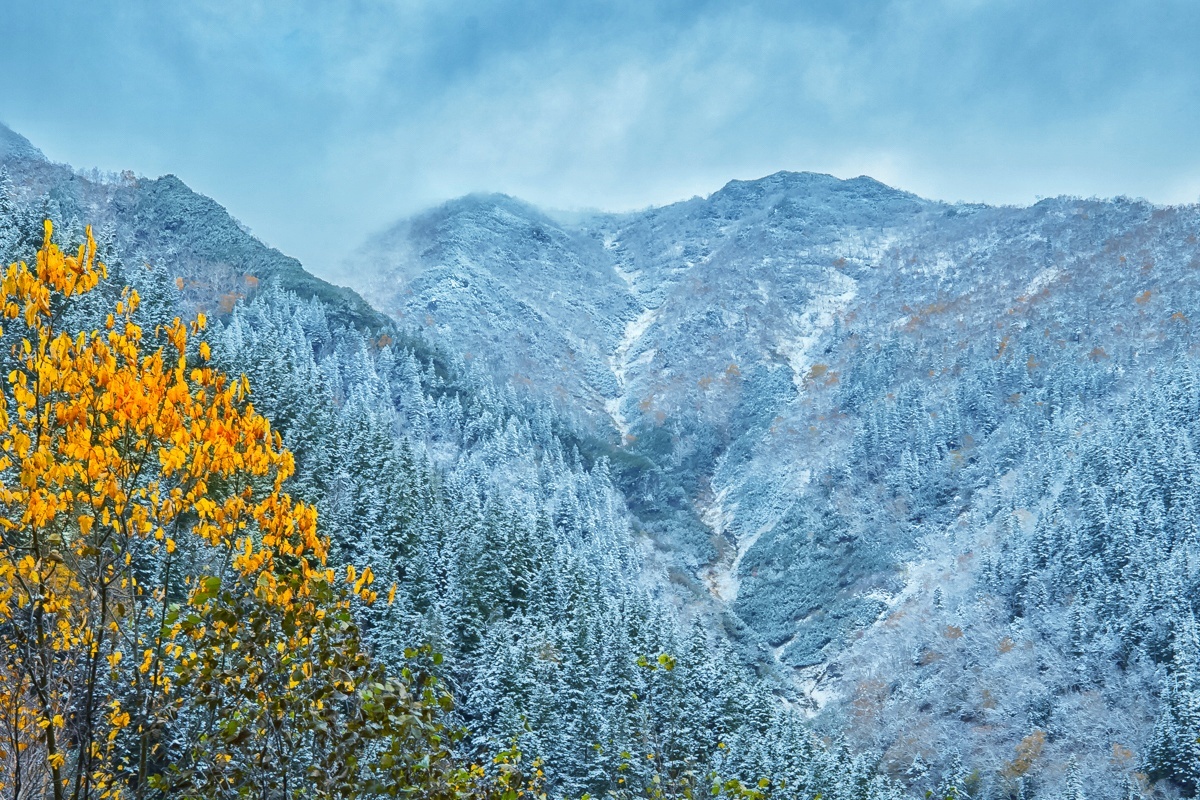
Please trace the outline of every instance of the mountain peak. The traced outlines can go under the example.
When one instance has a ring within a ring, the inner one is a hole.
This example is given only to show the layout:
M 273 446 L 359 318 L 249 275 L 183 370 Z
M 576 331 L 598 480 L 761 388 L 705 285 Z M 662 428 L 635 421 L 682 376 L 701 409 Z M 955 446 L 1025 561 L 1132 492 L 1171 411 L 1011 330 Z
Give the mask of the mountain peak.
M 543 217 L 542 212 L 534 206 L 522 200 L 503 193 L 485 193 L 481 192 L 466 195 L 449 201 L 443 204 L 438 210 L 450 214 L 465 213 L 480 213 L 491 214 L 499 210 L 521 217 Z
M 794 194 L 845 194 L 857 196 L 901 197 L 916 200 L 922 200 L 917 195 L 892 187 L 864 174 L 847 180 L 825 173 L 784 171 L 776 172 L 758 179 L 748 180 L 731 180 L 715 194 L 729 193 L 733 194 L 750 193 L 766 195 L 775 193 Z
M 782 171 L 754 180 L 733 180 L 702 202 L 721 218 L 741 217 L 753 211 L 775 213 L 781 210 L 785 215 L 806 219 L 808 224 L 820 224 L 825 226 L 890 224 L 910 214 L 919 212 L 934 204 L 915 195 L 889 186 L 867 176 L 843 179 L 824 173 Z
M 47 161 L 45 155 L 27 139 L 4 124 L 0 121 L 0 162 L 15 160 L 26 160 Z

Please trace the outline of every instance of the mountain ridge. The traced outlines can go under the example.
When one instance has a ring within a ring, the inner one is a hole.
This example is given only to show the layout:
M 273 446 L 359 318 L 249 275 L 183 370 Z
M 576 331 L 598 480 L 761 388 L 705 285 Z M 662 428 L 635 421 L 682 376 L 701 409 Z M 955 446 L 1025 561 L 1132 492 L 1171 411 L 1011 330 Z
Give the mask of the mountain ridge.
M 172 267 L 192 269 L 192 273 L 180 276 L 202 294 L 227 295 L 230 301 L 252 293 L 260 282 L 276 280 L 305 299 L 317 297 L 329 305 L 331 318 L 340 323 L 363 328 L 391 328 L 391 322 L 372 308 L 352 290 L 332 284 L 306 271 L 300 262 L 265 244 L 244 229 L 218 202 L 191 189 L 186 183 L 172 173 L 155 179 L 125 176 L 115 181 L 95 181 L 67 166 L 52 163 L 23 136 L 0 124 L 0 166 L 7 170 L 17 192 L 26 197 L 46 196 L 52 204 L 44 211 L 64 223 L 88 224 L 111 230 L 125 254 L 139 254 L 149 261 L 173 262 Z M 187 251 L 187 263 L 175 257 L 181 247 Z M 38 228 L 40 220 L 29 223 Z
M 887 731 L 890 764 L 913 756 L 899 743 L 918 740 L 914 726 L 935 726 L 945 746 L 992 747 L 990 735 L 969 720 L 1002 717 L 982 706 L 954 715 L 891 690 L 882 692 L 883 728 L 853 716 L 865 685 L 917 685 L 950 679 L 935 663 L 946 655 L 936 641 L 924 645 L 934 656 L 905 660 L 903 642 L 931 635 L 921 618 L 986 638 L 1034 613 L 998 610 L 988 574 L 1030 545 L 1022 538 L 1064 502 L 1053 487 L 1073 477 L 1021 478 L 1067 470 L 1056 441 L 1071 418 L 1112 418 L 1124 397 L 1193 356 L 1192 312 L 1200 302 L 1200 205 L 1156 206 L 1143 200 L 1052 198 L 1024 207 L 934 202 L 869 179 L 785 172 L 750 181 L 732 181 L 709 195 L 637 212 L 596 213 L 556 222 L 545 248 L 534 232 L 546 216 L 517 201 L 509 224 L 497 226 L 478 207 L 416 237 L 390 267 L 365 244 L 358 259 L 382 268 L 362 294 L 381 308 L 492 367 L 495 377 L 574 414 L 621 453 L 649 460 L 682 500 L 666 515 L 632 484 L 622 485 L 631 508 L 688 577 L 679 580 L 723 609 L 726 630 L 759 669 L 779 675 L 826 729 L 847 731 L 865 746 Z M 1046 605 L 1044 637 L 1027 639 L 1041 659 L 1056 648 L 1061 607 Z M 526 316 L 519 301 L 541 290 L 558 298 Z M 1016 684 L 999 729 L 1020 729 Z M 1107 666 L 1112 682 L 1145 680 L 1146 673 Z M 1113 714 L 1143 714 L 1122 697 L 1105 695 Z M 929 575 L 958 575 L 935 600 Z M 468 274 L 478 290 L 442 288 Z M 997 519 L 1026 520 L 1010 534 Z M 1072 698 L 1070 682 L 1052 690 Z M 945 604 L 950 593 L 967 615 Z
M 48 161 L 43 152 L 32 144 L 29 140 L 0 121 L 0 161 L 8 159 L 16 159 L 40 161 Z

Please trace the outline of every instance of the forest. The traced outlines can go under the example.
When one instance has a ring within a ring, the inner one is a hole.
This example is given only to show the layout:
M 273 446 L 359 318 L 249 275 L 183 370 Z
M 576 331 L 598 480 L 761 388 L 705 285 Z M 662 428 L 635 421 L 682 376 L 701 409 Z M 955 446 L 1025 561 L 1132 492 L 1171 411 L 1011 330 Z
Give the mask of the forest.
M 661 393 L 622 431 L 598 426 L 594 409 L 508 379 L 477 349 L 321 281 L 251 237 L 217 205 L 177 181 L 91 177 L 34 158 L 10 158 L 0 176 L 0 257 L 4 271 L 0 451 L 0 797 L 197 797 L 606 797 L 872 798 L 1193 797 L 1200 788 L 1196 425 L 1200 423 L 1200 384 L 1186 314 L 1196 289 L 1186 253 L 1160 259 L 1154 291 L 1111 312 L 1140 337 L 1132 344 L 1083 332 L 1114 329 L 1106 307 L 1040 304 L 1021 327 L 948 347 L 961 330 L 915 296 L 948 292 L 944 274 L 917 273 L 905 288 L 907 328 L 844 313 L 822 333 L 821 356 L 792 381 L 793 360 L 721 366 L 718 415 L 689 411 L 693 380 L 672 408 Z M 712 203 L 767 202 L 812 225 L 813 184 L 739 188 Z M 1153 220 L 1182 242 L 1197 212 L 1164 221 L 1157 209 L 1116 205 L 1088 211 L 1110 241 L 1130 218 Z M 821 418 L 827 429 L 796 453 L 769 449 L 774 430 Z M 715 302 L 670 328 L 701 341 L 721 318 Z M 519 244 L 538 253 L 570 237 L 543 219 Z M 822 270 L 881 269 L 842 242 L 843 263 L 819 253 Z M 889 211 L 942 220 L 948 211 L 888 196 Z M 744 523 L 711 497 L 722 481 L 739 493 Z M 895 246 L 896 282 L 907 268 L 916 239 Z M 1045 225 L 1081 219 L 1066 200 Z M 637 230 L 678 227 L 667 210 Z M 779 301 L 801 307 L 819 292 L 812 288 Z M 847 188 L 877 205 L 877 187 Z M 633 352 L 620 379 L 635 381 Z

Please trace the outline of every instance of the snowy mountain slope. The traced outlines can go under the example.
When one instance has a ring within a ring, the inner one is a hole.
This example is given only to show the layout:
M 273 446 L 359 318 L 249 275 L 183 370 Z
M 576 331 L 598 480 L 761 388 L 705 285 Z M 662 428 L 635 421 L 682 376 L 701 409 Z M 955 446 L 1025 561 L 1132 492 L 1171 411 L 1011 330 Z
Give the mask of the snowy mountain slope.
M 360 287 L 376 296 L 390 298 L 381 307 L 400 321 L 408 321 L 463 346 L 468 357 L 484 352 L 497 355 L 491 366 L 506 380 L 545 387 L 566 404 L 596 411 L 617 391 L 617 378 L 609 368 L 609 356 L 617 351 L 624 329 L 642 312 L 624 283 L 613 271 L 600 245 L 578 233 L 568 232 L 531 207 L 500 195 L 467 197 L 398 226 L 384 235 L 371 251 L 356 258 L 363 266 L 356 274 L 378 268 L 371 281 Z M 596 286 L 594 293 L 580 294 L 579 286 Z M 492 265 L 504 264 L 503 274 L 493 274 Z
M 1038 662 L 1058 647 L 1075 593 L 1051 589 L 1037 633 L 1029 632 L 1024 579 L 994 577 L 1031 544 L 1026 535 L 1052 506 L 1073 526 L 1078 512 L 1052 488 L 1073 479 L 1054 470 L 1076 450 L 1060 442 L 1079 421 L 1122 419 L 1134 394 L 1165 391 L 1173 371 L 1193 360 L 1193 319 L 1200 304 L 1200 208 L 1162 208 L 1141 201 L 1058 198 L 1021 208 L 933 203 L 869 180 L 781 172 L 758 181 L 736 181 L 710 196 L 633 214 L 594 215 L 555 227 L 555 248 L 525 260 L 516 244 L 491 239 L 479 250 L 476 229 L 444 210 L 431 212 L 447 222 L 410 248 L 401 241 L 368 243 L 360 258 L 389 249 L 404 255 L 364 294 L 402 320 L 419 313 L 427 277 L 486 276 L 488 288 L 467 304 L 439 296 L 438 336 L 505 376 L 521 360 L 556 380 L 526 384 L 532 394 L 548 398 L 569 384 L 595 426 L 607 425 L 616 452 L 654 464 L 687 499 L 676 512 L 702 524 L 708 536 L 666 534 L 663 546 L 726 613 L 726 629 L 764 669 L 786 677 L 820 723 L 886 755 L 888 769 L 903 772 L 920 753 L 953 747 L 1002 776 L 1018 742 L 1051 732 L 1045 751 L 1078 758 L 1106 787 L 1150 762 L 1131 757 L 1115 768 L 1075 722 L 1051 723 L 1092 702 L 1123 747 L 1145 754 L 1165 652 L 1118 619 L 1117 605 L 1094 612 L 1121 635 L 1123 653 L 1098 667 L 1099 695 Z M 951 679 L 943 646 L 921 641 L 933 630 L 971 644 L 975 658 L 1007 637 L 1026 648 L 1025 675 L 951 705 L 935 702 Z M 588 358 L 579 360 L 566 344 L 577 325 L 574 308 L 611 313 Z M 1134 590 L 1128 573 L 1113 572 L 1089 589 L 1120 598 Z M 542 280 L 554 301 L 524 318 L 509 309 L 509 296 L 537 304 Z M 1043 555 L 1047 585 L 1077 586 L 1072 571 Z M 1155 619 L 1181 619 L 1193 612 L 1155 602 L 1138 606 Z M 1194 585 L 1193 571 L 1140 578 L 1154 586 Z M 1171 559 L 1196 558 L 1195 543 L 1170 534 Z M 1131 501 L 1120 513 L 1140 515 L 1156 488 Z M 652 499 L 625 488 L 633 511 Z M 495 325 L 506 330 L 503 343 L 487 341 Z M 1151 687 L 1130 704 L 1129 685 Z M 554 282 L 561 269 L 576 277 L 568 284 Z M 1092 427 L 1073 433 L 1091 443 Z M 1117 718 L 1143 720 L 1121 728 Z
M 171 278 L 182 278 L 186 296 L 194 307 L 203 303 L 210 311 L 228 311 L 236 300 L 252 295 L 261 284 L 275 280 L 306 299 L 317 298 L 328 305 L 332 320 L 362 328 L 379 328 L 391 324 L 349 289 L 329 284 L 306 271 L 298 261 L 259 241 L 215 201 L 193 191 L 173 174 L 150 180 L 127 173 L 120 176 L 86 175 L 66 165 L 52 163 L 26 139 L 0 124 L 0 164 L 17 199 L 38 203 L 37 213 L 30 214 L 25 226 L 30 240 L 40 244 L 42 218 L 53 218 L 69 228 L 89 224 L 132 261 L 172 267 Z
M 44 154 L 27 139 L 9 128 L 0 122 L 0 161 L 14 160 L 35 161 L 46 161 Z
M 754 781 L 763 775 L 836 800 L 871 800 L 895 796 L 891 783 L 873 774 L 871 757 L 819 741 L 800 716 L 777 703 L 770 683 L 747 670 L 704 614 L 682 615 L 671 561 L 631 526 L 625 499 L 613 484 L 604 445 L 575 429 L 545 403 L 495 383 L 477 363 L 423 339 L 405 337 L 390 321 L 366 309 L 353 293 L 324 284 L 251 236 L 214 201 L 192 193 L 175 178 L 89 177 L 40 160 L 11 158 L 0 168 L 0 258 L 30 262 L 41 244 L 44 219 L 55 219 L 55 241 L 67 248 L 80 240 L 83 221 L 99 222 L 100 253 L 110 278 L 64 311 L 65 328 L 98 329 L 127 282 L 143 296 L 138 318 L 148 334 L 174 315 L 216 308 L 205 337 L 212 347 L 212 363 L 228 374 L 249 376 L 253 400 L 297 459 L 287 490 L 318 507 L 320 531 L 331 540 L 331 566 L 370 567 L 383 587 L 395 580 L 387 605 L 355 606 L 355 618 L 369 636 L 371 656 L 388 669 L 434 669 L 455 691 L 455 723 L 465 724 L 469 735 L 452 743 L 457 755 L 483 763 L 514 742 L 541 767 L 549 797 L 652 792 L 680 766 Z M 616 451 L 644 495 L 663 508 L 673 506 L 676 490 L 646 458 Z M 412 658 L 410 647 L 429 642 L 445 659 Z M 651 742 L 665 763 L 629 757 Z M 304 768 L 305 751 L 288 764 Z M 260 289 L 245 276 L 270 280 Z
M 733 183 L 709 197 L 633 214 L 551 215 L 501 195 L 467 197 L 399 225 L 355 256 L 364 292 L 399 322 L 394 325 L 350 293 L 317 280 L 176 179 L 91 178 L 50 162 L 21 140 L 4 155 L 0 251 L 29 253 L 48 214 L 70 240 L 83 221 L 96 222 L 122 279 L 194 306 L 230 306 L 214 353 L 254 380 L 256 401 L 278 421 L 301 463 L 298 490 L 311 494 L 341 550 L 402 577 L 402 619 L 378 630 L 389 648 L 414 629 L 446 649 L 478 745 L 524 735 L 530 751 L 549 756 L 555 792 L 601 791 L 618 753 L 642 740 L 645 714 L 627 701 L 646 694 L 637 655 L 684 653 L 659 730 L 679 736 L 680 758 L 705 758 L 721 737 L 739 774 L 785 776 L 810 794 L 859 800 L 892 791 L 977 798 L 1064 797 L 1194 796 L 1200 788 L 1200 651 L 1195 624 L 1200 598 L 1200 367 L 1193 328 L 1200 300 L 1200 209 L 1118 200 L 1051 199 L 1025 209 L 932 203 L 870 180 L 788 173 Z M 791 711 L 859 756 L 819 748 Z M 283 291 L 253 285 L 278 279 Z

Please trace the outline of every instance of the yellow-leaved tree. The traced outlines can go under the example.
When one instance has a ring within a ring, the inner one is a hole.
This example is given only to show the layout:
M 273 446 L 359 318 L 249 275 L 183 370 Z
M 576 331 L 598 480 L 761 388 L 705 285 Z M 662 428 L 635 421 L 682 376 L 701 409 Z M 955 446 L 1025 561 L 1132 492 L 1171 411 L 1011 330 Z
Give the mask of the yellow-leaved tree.
M 327 542 L 318 534 L 316 511 L 283 491 L 294 462 L 267 420 L 253 410 L 245 378 L 232 379 L 210 365 L 208 345 L 199 339 L 205 319 L 144 332 L 136 323 L 138 296 L 127 289 L 105 322 L 94 330 L 60 330 L 65 310 L 106 276 L 91 237 L 72 255 L 57 248 L 49 221 L 35 265 L 11 264 L 3 275 L 1 359 L 8 369 L 0 410 L 0 794 L 10 798 L 176 797 L 343 797 L 389 795 L 448 797 L 525 793 L 511 763 L 501 764 L 499 782 L 456 764 L 449 751 L 454 734 L 442 724 L 450 699 L 432 678 L 406 670 L 392 677 L 370 659 L 351 613 L 351 597 L 374 602 L 371 571 L 337 573 L 326 565 Z

